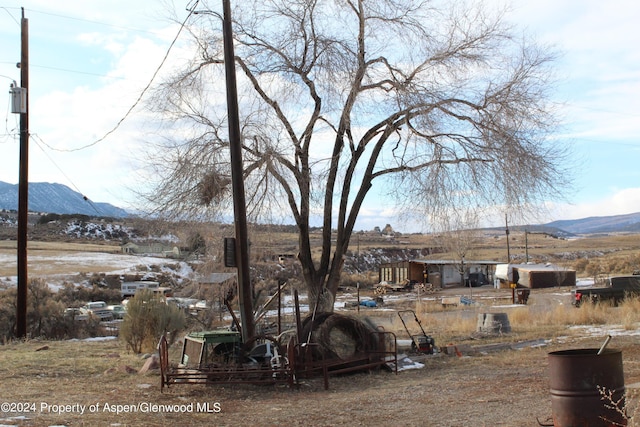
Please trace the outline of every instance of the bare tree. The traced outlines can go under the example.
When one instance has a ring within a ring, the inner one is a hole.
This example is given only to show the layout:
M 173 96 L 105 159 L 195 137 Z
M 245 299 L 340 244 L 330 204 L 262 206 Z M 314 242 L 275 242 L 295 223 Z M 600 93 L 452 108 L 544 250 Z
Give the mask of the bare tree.
M 505 22 L 505 11 L 491 9 L 481 2 L 439 2 L 403 0 L 276 0 L 244 1 L 235 2 L 233 22 L 243 139 L 244 171 L 250 220 L 280 217 L 294 221 L 299 231 L 299 256 L 312 305 L 318 300 L 320 309 L 331 311 L 349 241 L 361 208 L 372 188 L 388 189 L 389 197 L 395 197 L 398 209 L 423 215 L 442 215 L 448 207 L 462 203 L 466 206 L 508 204 L 514 208 L 539 201 L 559 189 L 565 178 L 562 168 L 565 153 L 559 143 L 548 139 L 556 124 L 549 97 L 551 66 L 555 56 L 546 48 L 516 36 Z M 229 164 L 220 15 L 218 2 L 199 2 L 189 26 L 195 54 L 185 68 L 159 87 L 152 105 L 167 118 L 166 141 L 149 161 L 157 178 L 151 199 L 166 212 L 184 213 L 222 212 L 229 207 Z M 322 226 L 321 254 L 315 258 L 309 233 L 316 218 Z
M 480 241 L 479 220 L 479 214 L 476 210 L 457 209 L 450 212 L 446 215 L 441 215 L 434 223 L 434 228 L 437 232 L 437 236 L 436 240 L 439 246 L 447 253 L 451 253 L 456 263 L 458 272 L 460 276 L 460 285 L 465 286 L 465 277 L 468 267 L 466 263 L 468 260 L 468 256 L 476 244 Z

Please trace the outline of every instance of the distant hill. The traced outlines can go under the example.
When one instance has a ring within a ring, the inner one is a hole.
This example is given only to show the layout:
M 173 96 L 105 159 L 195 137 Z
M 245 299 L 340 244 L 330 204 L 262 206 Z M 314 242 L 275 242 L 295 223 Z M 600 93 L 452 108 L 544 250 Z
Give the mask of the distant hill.
M 517 231 L 524 232 L 525 230 L 531 233 L 546 234 L 558 237 L 569 237 L 581 234 L 598 234 L 621 233 L 640 233 L 640 212 L 629 214 L 586 218 L 571 220 L 560 220 L 551 222 L 544 224 L 520 226 L 510 226 L 511 231 Z M 505 228 L 496 227 L 491 230 L 499 230 L 503 233 Z
M 129 213 L 122 209 L 107 203 L 94 202 L 84 198 L 83 195 L 75 191 L 64 185 L 55 183 L 29 183 L 29 192 L 28 203 L 30 211 L 37 212 L 63 214 L 80 214 L 92 216 L 110 217 L 121 218 L 129 216 Z M 0 181 L 0 209 L 11 210 L 18 210 L 18 184 L 10 184 Z
M 562 220 L 551 222 L 544 225 L 547 227 L 556 228 L 574 234 L 592 234 L 601 233 L 624 232 L 640 232 L 640 212 L 631 214 L 597 217 L 590 217 L 582 219 L 572 220 Z

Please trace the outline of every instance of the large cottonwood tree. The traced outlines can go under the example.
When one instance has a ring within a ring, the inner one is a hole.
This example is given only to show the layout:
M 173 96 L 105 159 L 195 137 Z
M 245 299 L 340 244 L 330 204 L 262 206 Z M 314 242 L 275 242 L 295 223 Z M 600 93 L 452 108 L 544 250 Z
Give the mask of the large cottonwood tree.
M 480 1 L 345 0 L 237 0 L 232 10 L 248 212 L 255 221 L 283 212 L 299 229 L 299 257 L 312 304 L 318 300 L 320 309 L 332 310 L 344 259 L 357 217 L 373 187 L 379 195 L 385 188 L 399 210 L 424 215 L 442 215 L 452 206 L 531 206 L 558 192 L 564 180 L 562 145 L 548 137 L 557 125 L 549 94 L 553 52 L 529 40 L 505 22 L 506 13 Z M 228 209 L 231 196 L 220 9 L 218 0 L 198 3 L 188 24 L 195 54 L 182 70 L 160 84 L 152 105 L 167 118 L 166 139 L 149 163 L 157 166 L 153 199 L 165 211 L 198 214 Z M 313 218 L 321 218 L 322 236 L 320 256 L 314 256 L 310 233 Z

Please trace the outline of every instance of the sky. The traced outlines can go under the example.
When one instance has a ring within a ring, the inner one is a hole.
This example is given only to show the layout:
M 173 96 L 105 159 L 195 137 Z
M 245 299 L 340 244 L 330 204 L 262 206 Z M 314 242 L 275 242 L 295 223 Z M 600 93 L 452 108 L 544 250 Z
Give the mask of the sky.
M 21 7 L 29 21 L 30 126 L 29 177 L 30 182 L 53 182 L 66 185 L 96 202 L 107 202 L 126 209 L 135 209 L 136 201 L 132 192 L 140 165 L 133 153 L 137 142 L 153 137 L 154 125 L 142 102 L 135 103 L 160 65 L 179 29 L 179 24 L 169 18 L 174 10 L 178 20 L 185 19 L 187 2 L 172 5 L 156 0 L 123 1 L 75 0 L 4 0 L 0 5 L 0 80 L 6 89 L 0 97 L 0 116 L 4 122 L 0 130 L 0 182 L 18 183 L 19 147 L 19 115 L 11 113 L 9 87 L 12 81 L 20 82 L 20 27 Z M 559 103 L 563 126 L 554 137 L 570 145 L 574 158 L 572 169 L 574 185 L 563 200 L 549 200 L 549 212 L 540 222 L 640 212 L 640 170 L 637 166 L 640 144 L 640 46 L 640 3 L 627 0 L 608 2 L 585 0 L 513 0 L 508 20 L 541 43 L 552 45 L 560 54 L 555 69 L 558 80 L 553 97 Z M 390 223 L 397 229 L 412 228 L 407 224 L 399 224 L 394 208 L 370 200 L 363 210 L 355 229 L 370 229 Z M 188 58 L 177 43 L 155 81 L 160 81 L 163 73 Z M 487 0 L 490 5 L 506 4 L 508 0 Z M 504 213 L 496 213 L 496 223 L 504 223 Z

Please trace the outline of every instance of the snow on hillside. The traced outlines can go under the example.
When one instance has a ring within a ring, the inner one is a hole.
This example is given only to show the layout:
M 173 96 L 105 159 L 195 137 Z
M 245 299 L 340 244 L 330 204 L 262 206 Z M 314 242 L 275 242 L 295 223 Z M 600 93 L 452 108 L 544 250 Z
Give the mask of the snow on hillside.
M 119 224 L 107 223 L 100 223 L 76 221 L 68 222 L 64 232 L 66 235 L 78 238 L 88 237 L 98 239 L 108 240 L 119 239 L 131 236 L 132 230 Z

